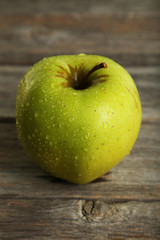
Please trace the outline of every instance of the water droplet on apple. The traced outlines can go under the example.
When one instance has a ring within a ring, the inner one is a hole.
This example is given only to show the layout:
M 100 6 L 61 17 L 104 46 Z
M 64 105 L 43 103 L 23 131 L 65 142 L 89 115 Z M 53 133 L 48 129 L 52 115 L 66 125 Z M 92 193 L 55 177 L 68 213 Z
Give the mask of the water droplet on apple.
M 49 136 L 47 135 L 45 137 L 47 141 L 49 138 Z
M 59 126 L 60 129 L 62 126 L 60 122 L 58 126 Z
M 38 117 L 38 113 L 36 111 L 34 115 L 35 117 L 36 119 Z
M 28 103 L 27 101 L 26 106 L 30 106 L 29 101 Z
M 70 119 L 68 119 L 69 122 L 73 122 L 72 121 L 71 117 Z
M 78 156 L 75 156 L 75 160 L 79 159 L 78 158 Z
M 59 159 L 60 158 L 56 157 L 55 160 L 58 161 Z
M 83 174 L 79 173 L 78 176 L 81 177 L 82 175 Z
M 83 149 L 86 153 L 88 150 L 87 148 L 83 148 Z
M 52 126 L 53 127 L 56 125 L 53 123 Z
M 90 134 L 89 133 L 85 135 L 85 139 L 88 139 Z

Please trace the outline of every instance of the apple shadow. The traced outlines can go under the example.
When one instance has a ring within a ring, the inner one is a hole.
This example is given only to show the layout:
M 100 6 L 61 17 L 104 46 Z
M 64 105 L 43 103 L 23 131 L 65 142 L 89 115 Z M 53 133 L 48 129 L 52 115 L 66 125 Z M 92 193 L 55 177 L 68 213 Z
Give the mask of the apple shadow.
M 57 183 L 61 183 L 69 185 L 77 185 L 77 184 L 69 182 L 65 180 L 58 178 L 52 176 L 44 172 L 47 175 L 41 175 L 36 178 L 44 179 L 46 181 L 54 183 L 56 182 Z M 89 184 L 109 182 L 112 180 L 107 177 L 113 173 L 111 172 L 109 172 L 107 173 L 101 177 L 98 178 L 94 180 L 89 183 L 86 184 Z
M 112 171 L 108 172 L 104 175 L 92 181 L 91 184 L 94 183 L 101 183 L 104 182 L 102 183 L 107 182 L 113 181 L 111 179 L 111 176 L 112 172 L 110 172 Z

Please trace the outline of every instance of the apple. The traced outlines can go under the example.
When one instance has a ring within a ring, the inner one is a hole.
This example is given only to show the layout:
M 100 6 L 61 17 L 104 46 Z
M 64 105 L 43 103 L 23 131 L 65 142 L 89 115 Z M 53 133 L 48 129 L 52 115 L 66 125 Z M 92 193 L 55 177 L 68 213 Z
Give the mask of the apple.
M 18 88 L 16 103 L 16 122 L 19 138 L 24 148 L 31 158 L 42 168 L 53 176 L 59 178 L 78 184 L 84 184 L 92 181 L 108 172 L 122 160 L 125 156 L 129 154 L 137 138 L 140 128 L 142 115 L 140 99 L 137 89 L 133 80 L 127 71 L 117 63 L 110 59 L 102 56 L 79 54 L 77 55 L 64 55 L 45 58 L 34 65 L 30 69 L 23 78 Z

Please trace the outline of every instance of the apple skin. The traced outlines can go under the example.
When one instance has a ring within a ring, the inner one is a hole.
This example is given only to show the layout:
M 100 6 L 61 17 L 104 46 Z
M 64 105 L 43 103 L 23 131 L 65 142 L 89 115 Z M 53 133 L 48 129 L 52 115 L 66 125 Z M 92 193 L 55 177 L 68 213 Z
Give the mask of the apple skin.
M 33 65 L 23 78 L 18 88 L 16 103 L 16 122 L 19 138 L 24 148 L 31 158 L 42 168 L 53 176 L 78 184 L 84 184 L 90 182 L 106 173 L 119 163 L 125 156 L 129 154 L 137 138 L 140 128 L 142 115 L 140 99 L 137 89 L 133 80 L 127 71 L 117 63 L 110 59 L 102 56 L 80 54 L 78 55 L 58 56 L 46 58 Z M 88 73 L 96 64 L 104 61 L 108 67 L 94 71 L 88 80 L 93 84 L 87 88 L 82 90 L 77 90 L 67 84 L 75 78 L 77 73 L 83 75 Z M 97 83 L 93 83 L 96 79 Z

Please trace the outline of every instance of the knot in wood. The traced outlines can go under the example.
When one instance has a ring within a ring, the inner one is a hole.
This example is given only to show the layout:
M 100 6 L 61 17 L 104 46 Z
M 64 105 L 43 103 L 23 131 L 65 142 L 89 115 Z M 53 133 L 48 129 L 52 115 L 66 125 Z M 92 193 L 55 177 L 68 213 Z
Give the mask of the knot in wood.
M 100 202 L 96 201 L 85 201 L 82 207 L 82 213 L 85 218 L 88 222 L 101 222 L 102 216 L 103 218 L 102 204 Z

